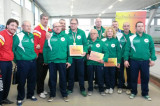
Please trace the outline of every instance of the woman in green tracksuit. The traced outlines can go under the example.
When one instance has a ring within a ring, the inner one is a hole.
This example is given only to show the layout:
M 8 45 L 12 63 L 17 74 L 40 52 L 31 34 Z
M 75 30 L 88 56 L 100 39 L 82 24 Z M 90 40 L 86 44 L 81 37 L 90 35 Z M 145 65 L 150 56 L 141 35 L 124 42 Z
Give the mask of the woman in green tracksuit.
M 107 37 L 102 39 L 102 40 L 105 44 L 107 46 L 109 53 L 109 57 L 107 58 L 117 58 L 117 63 L 118 63 L 117 67 L 119 68 L 120 67 L 121 57 L 121 50 L 120 45 L 116 37 L 115 30 L 111 27 L 109 27 L 105 32 L 105 37 Z M 112 94 L 113 92 L 113 91 L 115 84 L 115 76 L 116 66 L 114 67 L 104 67 L 105 82 L 106 88 L 105 93 L 109 93 Z

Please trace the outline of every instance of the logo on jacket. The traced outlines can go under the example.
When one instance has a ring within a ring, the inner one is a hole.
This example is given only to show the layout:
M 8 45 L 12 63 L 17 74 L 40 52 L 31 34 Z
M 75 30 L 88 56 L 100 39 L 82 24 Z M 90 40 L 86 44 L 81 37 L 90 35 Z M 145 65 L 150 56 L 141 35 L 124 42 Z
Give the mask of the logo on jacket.
M 96 44 L 96 47 L 99 48 L 100 46 L 100 44 Z
M 150 41 L 148 39 L 144 39 L 144 42 L 148 43 Z
M 81 36 L 79 35 L 78 34 L 77 39 L 81 39 Z
M 61 41 L 65 41 L 65 38 L 63 37 L 62 36 Z
M 115 44 L 111 44 L 111 47 L 114 48 L 115 46 Z

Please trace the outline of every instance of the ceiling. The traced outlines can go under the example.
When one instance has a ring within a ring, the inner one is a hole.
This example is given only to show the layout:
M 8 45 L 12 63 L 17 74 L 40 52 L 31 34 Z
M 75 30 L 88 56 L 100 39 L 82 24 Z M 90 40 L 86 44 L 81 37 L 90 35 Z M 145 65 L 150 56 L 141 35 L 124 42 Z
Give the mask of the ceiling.
M 50 17 L 71 17 L 72 14 L 72 16 L 87 17 L 97 17 L 99 16 L 104 17 L 108 17 L 112 14 L 115 14 L 116 11 L 134 10 L 138 10 L 143 9 L 154 4 L 159 3 L 160 3 L 160 0 L 34 0 L 38 6 L 39 5 Z M 110 10 L 109 7 L 112 5 L 113 6 Z M 73 5 L 73 7 L 70 6 Z

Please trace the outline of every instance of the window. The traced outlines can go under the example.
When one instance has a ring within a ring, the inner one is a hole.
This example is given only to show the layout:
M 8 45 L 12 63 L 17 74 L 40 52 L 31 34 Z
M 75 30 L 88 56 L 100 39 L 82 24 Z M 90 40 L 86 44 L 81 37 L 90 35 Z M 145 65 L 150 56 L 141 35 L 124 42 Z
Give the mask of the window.
M 151 25 L 154 25 L 154 19 L 152 19 Z M 147 25 L 148 24 L 148 20 L 147 18 L 145 24 Z
M 90 24 L 91 26 L 91 20 L 89 19 L 78 19 L 79 25 L 78 27 L 84 31 L 85 31 L 86 36 L 88 36 L 89 32 L 91 28 Z
M 157 19 L 157 25 L 160 25 L 160 19 Z
M 39 23 L 39 18 L 38 9 L 35 5 L 35 25 L 36 27 Z
M 32 4 L 30 0 L 25 0 L 25 8 L 26 8 L 31 11 L 32 11 Z

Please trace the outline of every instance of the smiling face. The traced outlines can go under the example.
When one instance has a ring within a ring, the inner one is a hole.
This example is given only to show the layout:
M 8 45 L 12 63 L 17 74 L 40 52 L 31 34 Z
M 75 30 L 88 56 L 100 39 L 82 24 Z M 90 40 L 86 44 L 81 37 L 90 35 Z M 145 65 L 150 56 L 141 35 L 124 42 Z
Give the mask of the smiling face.
M 100 18 L 96 18 L 95 24 L 97 28 L 101 28 L 102 22 Z
M 65 20 L 60 20 L 59 23 L 61 24 L 62 28 L 62 30 L 65 30 L 66 26 L 66 24 Z
M 108 38 L 112 38 L 114 33 L 113 32 L 113 31 L 110 27 L 107 31 L 107 36 Z
M 77 30 L 78 26 L 78 22 L 74 19 L 73 18 L 70 22 L 70 26 L 72 31 Z
M 31 26 L 30 22 L 26 21 L 24 22 L 23 23 L 22 28 L 24 31 L 29 33 L 30 31 L 31 33 Z
M 16 31 L 18 27 L 17 23 L 16 22 L 12 22 L 8 25 L 6 26 L 8 27 L 6 27 L 10 33 L 14 34 Z
M 42 25 L 42 26 L 46 27 L 48 24 L 48 17 L 47 16 L 43 16 L 41 20 L 40 18 L 40 21 Z
M 130 24 L 127 22 L 126 21 L 123 25 L 123 28 L 124 32 L 129 32 L 130 28 Z
M 144 24 L 142 23 L 137 23 L 136 28 L 136 32 L 140 34 L 144 32 Z

